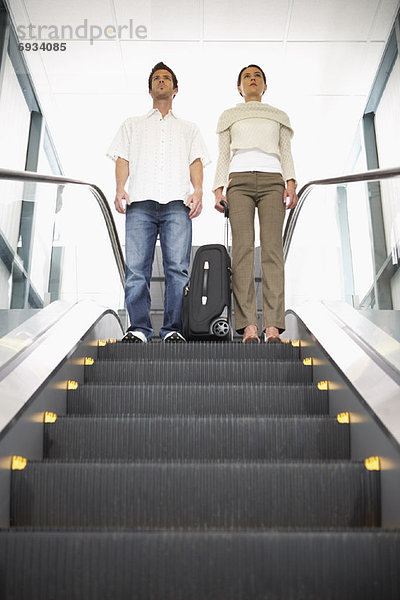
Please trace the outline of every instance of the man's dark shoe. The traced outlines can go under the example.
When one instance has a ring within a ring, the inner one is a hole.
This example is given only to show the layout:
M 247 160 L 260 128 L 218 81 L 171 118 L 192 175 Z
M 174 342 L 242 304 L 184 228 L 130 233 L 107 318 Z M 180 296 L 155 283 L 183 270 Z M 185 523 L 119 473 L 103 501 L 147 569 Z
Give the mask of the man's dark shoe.
M 121 342 L 128 343 L 147 343 L 147 339 L 145 335 L 140 331 L 128 331 L 123 337 L 121 341 Z

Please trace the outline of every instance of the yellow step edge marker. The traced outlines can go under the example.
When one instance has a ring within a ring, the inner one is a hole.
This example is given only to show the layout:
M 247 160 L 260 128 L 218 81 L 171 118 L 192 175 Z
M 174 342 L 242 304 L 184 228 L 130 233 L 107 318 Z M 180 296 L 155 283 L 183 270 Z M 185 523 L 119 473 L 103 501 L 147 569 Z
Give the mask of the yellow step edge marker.
M 369 457 L 364 460 L 364 464 L 367 470 L 376 471 L 381 471 L 380 458 L 379 456 L 371 456 L 373 457 Z
M 94 359 L 91 357 L 84 357 L 84 365 L 86 366 L 90 366 L 94 364 Z
M 13 456 L 12 458 L 11 469 L 14 470 L 23 470 L 27 466 L 27 462 L 28 462 L 26 458 L 19 456 Z
M 291 342 L 293 347 L 300 347 L 300 340 L 292 340 L 292 342 Z
M 67 390 L 76 390 L 78 387 L 78 382 L 73 380 L 68 380 L 67 385 Z
M 98 345 L 99 347 L 103 347 L 106 346 L 107 342 L 106 340 L 98 340 Z
M 312 366 L 313 362 L 313 358 L 311 357 L 307 357 L 303 359 L 303 364 L 306 366 Z
M 118 341 L 114 338 L 109 338 L 107 341 L 107 343 L 112 344 L 116 343 Z
M 319 390 L 324 391 L 328 390 L 328 381 L 326 380 L 322 380 L 317 383 L 317 386 Z
M 339 423 L 346 424 L 350 423 L 350 413 L 348 412 L 342 412 L 337 415 L 337 420 Z
M 47 412 L 47 410 L 44 414 L 44 422 L 47 423 L 54 423 L 57 419 L 57 414 L 51 412 Z

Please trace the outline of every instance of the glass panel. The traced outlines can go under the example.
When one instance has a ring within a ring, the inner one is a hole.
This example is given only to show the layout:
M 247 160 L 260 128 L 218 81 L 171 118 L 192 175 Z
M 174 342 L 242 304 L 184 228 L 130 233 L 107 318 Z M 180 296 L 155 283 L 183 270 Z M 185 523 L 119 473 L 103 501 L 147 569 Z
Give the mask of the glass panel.
M 375 126 L 377 147 L 379 158 L 379 164 L 381 168 L 397 167 L 400 163 L 400 147 L 399 143 L 400 129 L 399 111 L 400 95 L 400 57 L 398 56 L 391 72 L 375 115 Z
M 299 214 L 286 260 L 286 304 L 288 308 L 310 300 L 340 300 L 348 302 L 357 308 L 376 308 L 378 295 L 388 294 L 394 309 L 399 309 L 400 283 L 397 271 L 400 254 L 400 209 L 390 212 L 386 210 L 386 240 L 387 254 L 374 258 L 373 253 L 372 225 L 370 211 L 371 196 L 379 189 L 383 200 L 390 195 L 398 198 L 400 190 L 400 178 L 393 178 L 385 181 L 372 183 L 358 182 L 344 185 L 316 186 L 310 191 Z M 389 240 L 387 232 L 392 232 Z
M 24 184 L 0 180 L 0 336 L 5 334 L 32 314 L 32 310 L 44 307 L 54 300 L 65 300 L 73 302 L 83 299 L 92 299 L 117 311 L 124 307 L 124 296 L 118 269 L 101 209 L 89 188 L 71 185 L 41 184 L 28 183 Z M 22 205 L 24 217 L 21 221 Z
M 286 263 L 286 308 L 312 300 L 344 298 L 344 282 L 342 268 L 341 240 L 339 218 L 337 207 L 337 187 L 325 187 L 321 186 L 310 193 L 305 201 L 295 228 Z
M 85 298 L 90 298 L 117 310 L 123 306 L 123 290 L 103 217 L 94 197 L 86 188 L 68 186 L 63 189 L 60 185 L 58 193 L 57 210 L 55 222 L 53 273 L 61 272 L 59 298 L 74 301 Z
M 347 186 L 347 205 L 350 239 L 354 288 L 354 305 L 358 306 L 369 292 L 374 280 L 374 275 L 373 258 L 371 248 L 371 243 L 369 213 L 367 198 L 368 191 L 366 182 L 352 184 Z
M 398 117 L 400 98 L 400 59 L 398 55 L 378 106 L 375 117 L 376 140 L 380 167 L 387 168 L 400 165 L 400 121 Z M 382 204 L 383 217 L 388 251 L 392 252 L 393 260 L 397 266 L 400 256 L 400 179 L 381 181 Z M 392 278 L 390 283 L 391 289 L 393 309 L 400 310 L 400 277 L 398 271 Z
M 2 168 L 19 169 L 25 168 L 27 146 L 30 124 L 30 113 L 9 56 L 7 54 L 4 64 L 4 73 L 1 87 L 0 104 L 0 140 L 2 140 L 2 144 L 0 144 L 0 163 Z

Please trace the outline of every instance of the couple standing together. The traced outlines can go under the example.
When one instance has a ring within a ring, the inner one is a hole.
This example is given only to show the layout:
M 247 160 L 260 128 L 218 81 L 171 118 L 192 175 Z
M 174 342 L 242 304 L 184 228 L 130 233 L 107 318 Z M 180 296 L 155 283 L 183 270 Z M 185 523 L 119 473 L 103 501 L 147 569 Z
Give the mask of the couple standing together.
M 204 142 L 196 125 L 178 118 L 172 110 L 172 102 L 179 90 L 175 73 L 164 63 L 158 63 L 151 71 L 148 82 L 153 108 L 145 116 L 128 118 L 119 129 L 107 154 L 116 161 L 116 211 L 126 214 L 126 271 L 125 298 L 131 324 L 122 341 L 147 343 L 152 337 L 150 283 L 156 241 L 158 235 L 162 251 L 165 280 L 164 317 L 160 335 L 164 342 L 183 342 L 181 315 L 183 289 L 188 280 L 192 235 L 191 220 L 201 214 L 202 206 L 203 168 L 210 162 Z M 282 244 L 282 228 L 286 209 L 294 207 L 297 203 L 295 175 L 291 151 L 291 138 L 293 134 L 288 117 L 284 112 L 262 102 L 262 97 L 267 88 L 265 73 L 258 65 L 250 65 L 240 70 L 236 88 L 245 101 L 223 112 L 218 121 L 219 153 L 214 184 L 215 209 L 223 213 L 222 201 L 228 201 L 232 234 L 232 281 L 236 330 L 243 335 L 243 342 L 259 342 L 254 275 L 254 214 L 257 206 L 260 225 L 263 311 L 262 337 L 265 342 L 280 341 L 279 334 L 285 329 L 284 310 L 284 268 Z M 128 194 L 124 188 L 129 177 Z

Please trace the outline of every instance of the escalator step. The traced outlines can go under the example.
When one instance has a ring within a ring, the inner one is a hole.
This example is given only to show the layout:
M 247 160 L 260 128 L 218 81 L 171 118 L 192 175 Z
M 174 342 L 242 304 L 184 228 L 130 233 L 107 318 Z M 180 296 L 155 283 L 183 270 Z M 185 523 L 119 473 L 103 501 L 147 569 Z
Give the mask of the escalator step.
M 238 459 L 297 460 L 318 459 L 350 459 L 349 425 L 341 424 L 334 417 L 305 417 L 279 418 L 222 416 L 202 417 L 122 417 L 60 417 L 56 422 L 45 425 L 45 457 L 52 459 L 104 459 L 109 460 L 130 459 L 201 460 Z
M 133 598 L 155 600 L 277 600 L 398 600 L 400 596 L 400 535 L 398 531 L 347 530 L 334 532 L 284 532 L 278 531 L 254 533 L 181 533 L 163 532 L 139 533 L 123 531 L 92 532 L 84 531 L 32 532 L 28 531 L 0 532 L 0 586 L 2 600 L 111 600 L 129 600 Z
M 281 527 L 353 527 L 380 526 L 380 471 L 368 471 L 362 463 L 338 462 L 240 462 L 236 463 L 168 462 L 144 462 L 140 463 L 116 462 L 51 462 L 31 462 L 23 471 L 12 471 L 11 522 L 12 526 L 57 527 L 126 527 L 134 529 L 221 529 Z
M 223 386 L 212 384 L 199 384 L 195 386 L 187 384 L 136 384 L 132 385 L 94 384 L 80 385 L 77 390 L 68 392 L 67 409 L 68 414 L 97 415 L 116 415 L 120 414 L 141 415 L 173 415 L 184 414 L 188 415 L 235 414 L 239 416 L 254 415 L 299 415 L 303 414 L 316 415 L 329 414 L 328 393 L 317 389 L 316 385 L 277 385 L 255 384 L 227 384 Z
M 146 382 L 153 383 L 158 381 L 165 383 L 190 382 L 216 382 L 216 383 L 253 381 L 262 382 L 270 381 L 290 383 L 312 383 L 312 366 L 304 366 L 300 361 L 282 360 L 271 361 L 257 360 L 234 360 L 226 361 L 218 359 L 206 360 L 182 360 L 178 361 L 168 360 L 161 361 L 143 360 L 132 361 L 128 360 L 98 360 L 91 366 L 85 368 L 85 382 Z
M 233 359 L 237 358 L 246 359 L 262 359 L 266 360 L 277 359 L 299 359 L 300 353 L 299 347 L 294 347 L 290 344 L 258 344 L 193 342 L 185 344 L 167 344 L 161 343 L 139 344 L 117 343 L 99 347 L 99 359 L 116 359 L 127 358 L 131 360 L 140 359 L 187 359 L 199 358 L 207 359 L 215 358 L 224 359 Z

